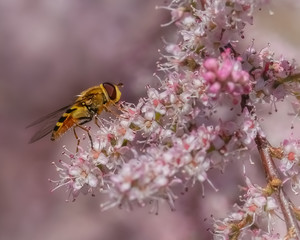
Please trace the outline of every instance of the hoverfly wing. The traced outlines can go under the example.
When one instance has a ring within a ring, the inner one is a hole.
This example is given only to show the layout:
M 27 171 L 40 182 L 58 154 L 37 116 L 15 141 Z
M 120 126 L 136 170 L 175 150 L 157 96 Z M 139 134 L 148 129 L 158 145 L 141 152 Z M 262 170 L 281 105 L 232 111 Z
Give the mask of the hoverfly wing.
M 66 106 L 53 112 L 42 117 L 33 122 L 26 127 L 27 128 L 37 125 L 41 123 L 42 124 L 43 123 L 42 127 L 33 135 L 29 142 L 30 143 L 31 143 L 35 142 L 52 132 L 54 128 L 57 121 L 61 116 L 71 105 L 67 105 L 69 106 Z
M 71 106 L 72 105 L 67 105 L 69 106 L 66 106 L 53 112 L 42 117 L 36 120 L 27 126 L 25 127 L 28 128 L 34 126 L 41 123 L 49 120 L 50 119 L 57 118 L 56 120 L 58 119 L 61 114 Z
M 54 125 L 52 124 L 47 126 L 46 126 L 37 131 L 31 138 L 29 141 L 29 143 L 33 143 L 37 141 L 45 136 L 49 134 L 53 131 L 53 127 Z

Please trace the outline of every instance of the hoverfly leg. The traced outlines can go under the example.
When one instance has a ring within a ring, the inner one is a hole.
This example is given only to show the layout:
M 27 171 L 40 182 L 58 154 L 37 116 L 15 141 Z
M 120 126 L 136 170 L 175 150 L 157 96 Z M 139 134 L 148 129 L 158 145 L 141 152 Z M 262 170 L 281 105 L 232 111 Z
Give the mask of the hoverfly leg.
M 112 113 L 112 109 L 111 111 L 107 106 L 103 106 L 104 110 L 109 113 L 114 114 L 112 115 L 117 116 L 117 114 L 113 112 Z
M 98 122 L 98 117 L 96 115 L 94 118 L 94 121 L 97 127 L 98 126 L 100 129 L 101 127 Z
M 75 124 L 77 125 L 73 128 L 75 129 L 75 127 L 78 127 L 87 132 L 91 145 L 91 148 L 94 150 L 92 138 L 88 129 L 78 124 Z M 76 138 L 78 142 L 78 144 L 79 146 L 80 141 L 77 135 L 75 135 Z M 78 145 L 77 147 L 78 149 Z M 75 130 L 74 131 L 75 133 Z
M 80 139 L 77 134 L 75 129 L 76 127 L 77 126 L 73 127 L 73 132 L 76 139 L 77 140 L 76 153 L 78 152 L 78 148 L 80 143 Z
M 113 103 L 111 104 L 119 110 L 119 111 L 123 112 L 124 108 L 122 105 L 123 102 L 118 102 L 120 103 Z
M 109 113 L 113 115 L 118 118 L 121 117 L 120 114 L 114 111 L 113 111 L 107 107 L 105 106 L 104 105 L 104 110 Z M 115 106 L 118 110 L 122 112 L 122 110 L 118 105 L 114 104 L 112 105 Z
M 78 125 L 78 128 L 79 126 L 82 130 L 86 131 L 87 135 L 88 134 L 91 144 L 91 148 L 94 150 L 93 140 L 89 130 L 82 126 Z

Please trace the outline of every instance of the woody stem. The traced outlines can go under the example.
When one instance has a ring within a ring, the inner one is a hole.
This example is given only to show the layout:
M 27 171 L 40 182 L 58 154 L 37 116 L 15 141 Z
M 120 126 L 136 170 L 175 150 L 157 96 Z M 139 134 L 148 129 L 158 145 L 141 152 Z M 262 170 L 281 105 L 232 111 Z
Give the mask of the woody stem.
M 288 235 L 292 232 L 292 237 L 297 237 L 297 239 L 300 239 L 300 229 L 295 216 L 292 209 L 292 204 L 290 200 L 287 196 L 283 189 L 281 183 L 280 186 L 277 186 L 277 190 L 274 193 L 278 201 L 286 223 Z M 255 140 L 259 153 L 261 158 L 268 182 L 272 184 L 272 180 L 280 179 L 277 169 L 275 165 L 272 157 L 270 153 L 270 144 L 265 137 L 261 136 L 261 134 L 257 133 Z

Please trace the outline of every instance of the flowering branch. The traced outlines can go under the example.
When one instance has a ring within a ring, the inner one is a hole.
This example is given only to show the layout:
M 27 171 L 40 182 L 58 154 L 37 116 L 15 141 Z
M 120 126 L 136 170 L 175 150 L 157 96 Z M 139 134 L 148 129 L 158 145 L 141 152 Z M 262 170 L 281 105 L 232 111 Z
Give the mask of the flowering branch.
M 266 174 L 267 186 L 261 187 L 252 183 L 249 177 L 245 176 L 246 186 L 242 188 L 241 205 L 235 204 L 233 212 L 223 219 L 215 220 L 213 233 L 215 239 L 237 239 L 248 236 L 257 239 L 281 239 L 272 227 L 278 215 L 282 214 L 287 228 L 286 239 L 300 238 L 298 223 L 300 212 L 289 199 L 284 190 L 284 183 L 290 182 L 293 190 L 296 194 L 300 187 L 300 141 L 293 138 L 283 140 L 279 148 L 271 147 L 264 135 L 260 122 L 261 118 L 256 110 L 260 104 L 273 105 L 289 96 L 294 99 L 292 103 L 296 116 L 300 113 L 298 100 L 300 91 L 299 73 L 294 63 L 282 58 L 276 59 L 268 47 L 256 52 L 252 44 L 245 50 L 237 44 L 244 38 L 246 24 L 253 24 L 253 10 L 268 2 L 263 0 L 206 0 L 201 1 L 185 0 L 174 0 L 167 6 L 157 8 L 170 10 L 172 18 L 164 27 L 174 23 L 178 28 L 178 41 L 174 43 L 166 43 L 165 51 L 160 52 L 164 60 L 158 62 L 158 69 L 164 76 L 158 89 L 147 87 L 147 96 L 139 100 L 137 104 L 122 103 L 120 116 L 113 120 L 102 120 L 100 130 L 91 133 L 93 140 L 93 148 L 84 149 L 80 147 L 78 152 L 74 154 L 65 150 L 64 155 L 68 157 L 68 161 L 61 161 L 56 167 L 61 179 L 56 181 L 57 187 L 66 186 L 74 199 L 81 193 L 95 194 L 99 191 L 109 196 L 109 201 L 100 205 L 105 209 L 116 206 L 126 207 L 131 209 L 135 206 L 152 206 L 157 214 L 159 202 L 166 201 L 174 210 L 177 197 L 174 191 L 175 184 L 184 187 L 207 183 L 216 190 L 208 171 L 213 168 L 224 170 L 228 162 L 251 159 L 254 152 L 258 150 Z M 268 230 L 262 225 L 265 219 L 268 224 Z M 279 167 L 275 166 L 274 161 L 278 161 Z
M 281 208 L 286 224 L 288 233 L 288 238 L 286 239 L 295 238 L 300 239 L 300 229 L 295 216 L 292 209 L 292 204 L 291 202 L 282 188 L 282 182 L 270 153 L 270 145 L 265 137 L 263 137 L 258 133 L 256 138 L 256 142 L 264 167 L 266 173 L 269 186 L 275 193 Z

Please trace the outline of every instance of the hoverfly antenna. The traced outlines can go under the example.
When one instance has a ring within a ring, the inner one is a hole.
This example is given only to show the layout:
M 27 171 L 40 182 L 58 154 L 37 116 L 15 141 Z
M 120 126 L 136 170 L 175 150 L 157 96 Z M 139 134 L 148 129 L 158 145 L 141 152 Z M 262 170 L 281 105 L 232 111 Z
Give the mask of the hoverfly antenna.
M 125 85 L 122 83 L 118 83 L 117 86 L 119 87 L 123 87 Z

